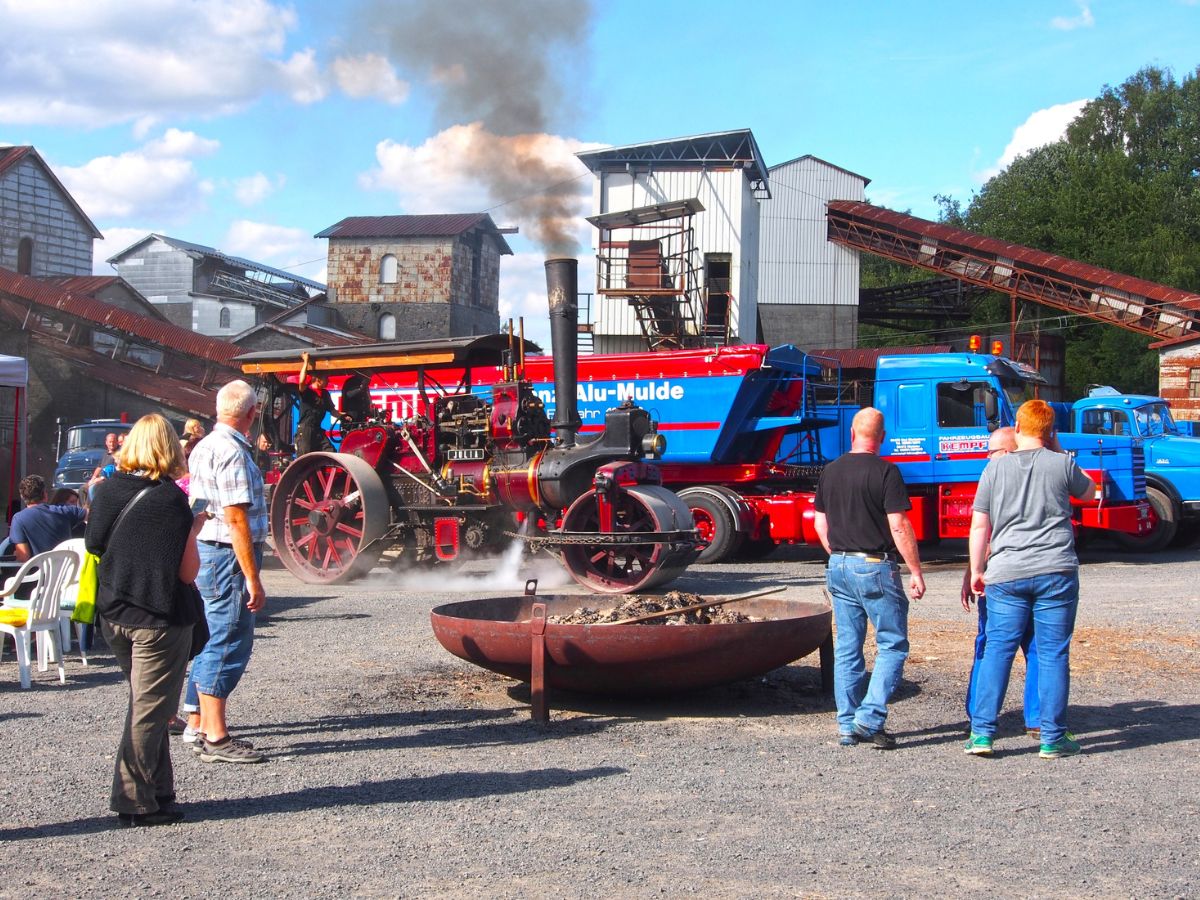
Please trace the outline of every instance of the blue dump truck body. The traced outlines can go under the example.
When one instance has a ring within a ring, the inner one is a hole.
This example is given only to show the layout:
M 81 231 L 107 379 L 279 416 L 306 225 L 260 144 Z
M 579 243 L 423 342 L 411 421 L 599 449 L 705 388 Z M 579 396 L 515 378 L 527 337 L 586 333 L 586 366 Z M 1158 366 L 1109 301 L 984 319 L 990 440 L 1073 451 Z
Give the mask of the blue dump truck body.
M 1148 535 L 1124 537 L 1121 542 L 1131 549 L 1150 551 L 1160 549 L 1181 533 L 1191 533 L 1200 521 L 1200 440 L 1173 420 L 1168 403 L 1160 397 L 1124 394 L 1110 387 L 1096 387 L 1087 396 L 1071 405 L 1055 404 L 1061 432 L 1090 437 L 1124 436 L 1139 446 L 1144 454 L 1147 496 L 1154 511 L 1153 526 Z

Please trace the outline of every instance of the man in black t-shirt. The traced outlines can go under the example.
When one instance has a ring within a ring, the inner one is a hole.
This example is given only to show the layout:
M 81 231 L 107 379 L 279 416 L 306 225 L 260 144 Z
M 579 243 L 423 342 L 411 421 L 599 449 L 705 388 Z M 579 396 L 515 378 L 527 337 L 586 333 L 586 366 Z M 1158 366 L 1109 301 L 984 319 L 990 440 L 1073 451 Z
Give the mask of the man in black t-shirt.
M 336 409 L 326 388 L 326 381 L 323 376 L 313 375 L 297 391 L 300 408 L 295 440 L 297 455 L 318 451 L 334 452 L 334 448 L 322 426 L 324 420 L 327 415 L 344 422 L 346 417 Z
M 888 700 L 899 683 L 909 648 L 907 633 L 908 602 L 900 578 L 898 555 L 908 566 L 911 572 L 909 591 L 914 600 L 923 596 L 925 588 L 914 532 L 905 512 L 911 507 L 904 482 L 897 467 L 877 456 L 884 437 L 882 413 L 870 407 L 860 410 L 852 421 L 851 450 L 824 468 L 815 497 L 815 530 L 830 557 L 826 581 L 832 599 L 836 630 L 834 688 L 840 745 L 849 747 L 863 741 L 883 750 L 895 747 L 895 740 L 885 729 Z M 869 621 L 875 631 L 878 652 L 873 672 L 868 677 L 863 650 Z

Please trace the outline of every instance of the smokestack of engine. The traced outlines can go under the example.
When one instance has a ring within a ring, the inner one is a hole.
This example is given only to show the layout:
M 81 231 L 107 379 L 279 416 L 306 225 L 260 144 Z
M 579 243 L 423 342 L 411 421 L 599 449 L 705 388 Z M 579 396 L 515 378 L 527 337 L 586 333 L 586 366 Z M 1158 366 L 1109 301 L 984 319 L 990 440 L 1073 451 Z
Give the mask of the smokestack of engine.
M 574 258 L 549 258 L 545 263 L 555 381 L 555 416 L 552 423 L 563 446 L 573 446 L 581 423 L 577 406 L 578 314 L 578 261 Z

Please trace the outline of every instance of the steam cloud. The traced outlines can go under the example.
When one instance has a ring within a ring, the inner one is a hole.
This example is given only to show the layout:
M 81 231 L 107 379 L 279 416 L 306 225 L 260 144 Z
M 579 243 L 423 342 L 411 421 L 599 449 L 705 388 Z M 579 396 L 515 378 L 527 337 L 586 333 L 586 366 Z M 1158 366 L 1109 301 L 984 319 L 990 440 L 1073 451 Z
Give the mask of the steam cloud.
M 567 586 L 572 583 L 570 576 L 561 565 L 548 556 L 526 557 L 524 543 L 515 540 L 501 556 L 488 562 L 486 572 L 474 572 L 448 573 L 438 566 L 426 571 L 410 570 L 401 575 L 373 576 L 372 583 L 405 590 L 424 590 L 442 592 L 461 591 L 486 592 L 523 590 L 527 579 L 536 578 L 542 593 L 549 589 Z
M 495 203 L 503 203 L 516 217 L 533 222 L 531 238 L 550 254 L 574 254 L 577 242 L 575 237 L 577 198 L 591 186 L 578 180 L 582 169 L 547 160 L 537 152 L 553 120 L 561 120 L 568 96 L 569 75 L 583 60 L 592 9 L 585 0 L 373 0 L 369 12 L 373 27 L 383 29 L 396 64 L 423 76 L 434 88 L 440 127 L 481 122 L 470 156 L 475 176 L 485 185 Z

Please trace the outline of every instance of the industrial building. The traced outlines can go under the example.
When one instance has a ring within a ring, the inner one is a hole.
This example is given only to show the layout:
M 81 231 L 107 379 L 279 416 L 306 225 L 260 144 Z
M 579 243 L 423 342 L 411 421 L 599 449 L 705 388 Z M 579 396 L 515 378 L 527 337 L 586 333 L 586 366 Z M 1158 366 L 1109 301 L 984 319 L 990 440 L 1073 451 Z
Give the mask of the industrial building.
M 32 146 L 28 146 L 0 147 L 0 266 L 20 274 L 38 277 L 61 276 L 86 276 L 92 274 L 93 241 L 103 236 Z
M 407 215 L 346 218 L 314 235 L 328 240 L 328 299 L 343 326 L 385 340 L 411 340 L 488 334 L 499 331 L 499 273 L 501 256 L 513 254 L 503 235 L 515 229 L 499 229 L 486 212 L 448 215 Z
M 595 175 L 593 201 L 597 279 L 592 331 L 595 352 L 629 352 L 637 349 L 735 341 L 797 344 L 802 347 L 852 346 L 856 343 L 859 282 L 859 254 L 825 240 L 825 209 L 830 200 L 862 201 L 869 179 L 808 154 L 768 169 L 752 131 L 744 129 L 581 152 L 577 156 Z
M 310 294 L 324 293 L 325 285 L 258 262 L 226 254 L 214 248 L 159 234 L 150 234 L 107 260 L 122 278 L 140 292 L 172 323 L 205 335 L 230 338 L 310 299 Z M 324 324 L 319 308 L 311 311 L 316 324 Z

